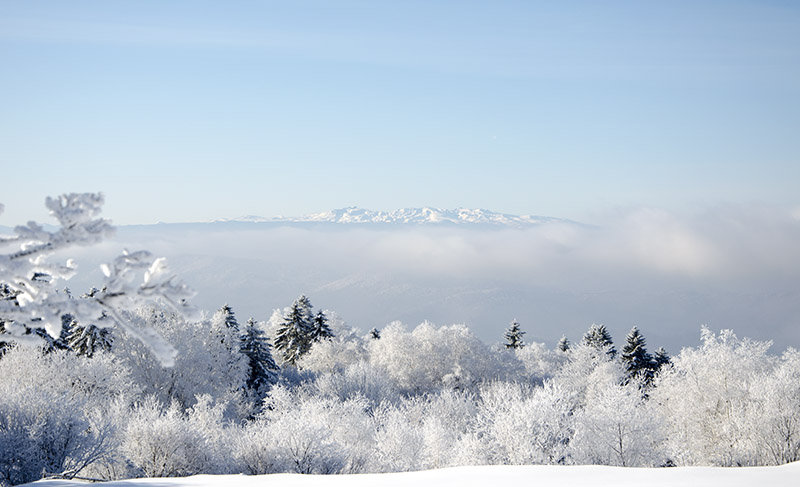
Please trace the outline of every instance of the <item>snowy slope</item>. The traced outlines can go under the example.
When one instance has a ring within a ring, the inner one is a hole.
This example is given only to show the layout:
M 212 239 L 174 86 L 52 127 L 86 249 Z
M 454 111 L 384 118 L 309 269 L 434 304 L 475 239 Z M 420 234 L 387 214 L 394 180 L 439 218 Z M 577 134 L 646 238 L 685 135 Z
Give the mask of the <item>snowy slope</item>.
M 403 473 L 323 476 L 315 475 L 279 474 L 260 476 L 227 475 L 221 476 L 202 475 L 184 478 L 167 478 L 137 479 L 91 484 L 101 486 L 120 487 L 252 487 L 268 485 L 272 487 L 309 487 L 444 486 L 462 487 L 473 486 L 513 486 L 534 485 L 538 487 L 589 486 L 640 487 L 644 485 L 651 487 L 669 486 L 728 487 L 768 486 L 772 487 L 795 486 L 800 483 L 800 462 L 776 467 L 755 467 L 733 468 L 702 467 L 660 468 L 631 468 L 596 466 L 497 466 L 459 467 L 428 471 Z M 74 481 L 48 480 L 26 485 L 42 487 L 61 487 L 86 486 L 84 482 Z
M 449 210 L 429 207 L 415 208 L 404 208 L 391 211 L 377 211 L 355 207 L 349 207 L 298 217 L 280 217 L 268 218 L 250 215 L 232 219 L 215 220 L 216 222 L 281 223 L 327 223 L 350 224 L 404 224 L 408 225 L 427 224 L 475 224 L 520 227 L 555 222 L 565 222 L 565 220 L 549 217 L 526 215 L 521 216 L 501 213 L 483 209 L 466 209 L 462 208 Z

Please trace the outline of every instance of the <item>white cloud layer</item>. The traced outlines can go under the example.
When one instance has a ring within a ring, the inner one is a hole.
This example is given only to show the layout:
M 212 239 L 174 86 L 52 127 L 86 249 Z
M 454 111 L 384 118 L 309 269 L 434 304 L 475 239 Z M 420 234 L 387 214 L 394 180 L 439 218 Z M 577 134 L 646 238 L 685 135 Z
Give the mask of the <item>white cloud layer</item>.
M 515 317 L 528 327 L 531 339 L 554 341 L 564 332 L 575 340 L 591 322 L 605 322 L 619 338 L 635 323 L 658 345 L 665 344 L 673 349 L 696 342 L 700 324 L 736 329 L 740 334 L 776 340 L 779 345 L 800 345 L 800 222 L 794 209 L 728 206 L 686 216 L 650 208 L 633 209 L 606 216 L 602 225 L 547 224 L 522 230 L 460 227 L 247 226 L 193 225 L 181 226 L 122 227 L 117 240 L 103 245 L 107 256 L 120 247 L 143 248 L 168 257 L 176 270 L 199 291 L 198 304 L 213 309 L 229 301 L 242 315 L 266 318 L 273 308 L 285 306 L 299 293 L 308 293 L 317 306 L 335 309 L 348 321 L 365 329 L 399 319 L 414 323 L 427 318 L 441 323 L 466 322 L 488 341 L 497 340 L 508 321 Z M 89 262 L 101 255 L 93 251 Z

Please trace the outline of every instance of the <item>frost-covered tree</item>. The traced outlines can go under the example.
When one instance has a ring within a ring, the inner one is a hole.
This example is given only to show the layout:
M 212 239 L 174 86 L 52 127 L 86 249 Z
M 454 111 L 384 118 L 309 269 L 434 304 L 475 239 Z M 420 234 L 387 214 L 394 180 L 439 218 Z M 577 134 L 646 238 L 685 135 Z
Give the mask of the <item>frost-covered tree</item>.
M 274 342 L 276 350 L 280 351 L 284 362 L 294 366 L 301 357 L 311 348 L 312 342 L 313 320 L 312 309 L 309 299 L 302 295 L 295 300 L 277 331 Z
M 605 350 L 608 355 L 613 358 L 617 353 L 610 334 L 604 325 L 600 324 L 592 324 L 583 337 L 583 343 L 598 350 Z
M 312 343 L 322 340 L 326 340 L 335 337 L 328 323 L 328 319 L 324 312 L 320 310 L 313 316 L 310 338 Z
M 124 405 L 139 392 L 126 367 L 114 361 L 110 354 L 100 353 L 92 359 L 80 357 L 63 350 L 56 350 L 46 353 L 41 348 L 13 346 L 0 361 L 0 485 L 12 485 L 39 480 L 44 473 L 69 478 L 79 475 L 92 465 L 115 453 L 118 424 L 110 413 L 118 403 Z
M 76 274 L 77 265 L 69 258 L 64 264 L 48 262 L 48 257 L 54 253 L 75 246 L 95 245 L 113 233 L 113 228 L 108 220 L 97 218 L 104 201 L 102 194 L 78 194 L 72 193 L 53 198 L 46 198 L 46 205 L 61 227 L 52 232 L 34 222 L 14 228 L 14 235 L 0 237 L 0 280 L 14 296 L 14 300 L 0 299 L 0 319 L 4 324 L 3 341 L 29 342 L 42 343 L 41 336 L 31 331 L 40 327 L 53 339 L 59 338 L 62 331 L 62 316 L 69 314 L 82 323 L 99 323 L 100 317 L 107 316 L 104 327 L 117 326 L 147 345 L 164 365 L 168 366 L 174 363 L 175 349 L 151 329 L 141 329 L 133 326 L 124 319 L 122 311 L 153 301 L 160 301 L 179 311 L 189 310 L 187 300 L 193 294 L 168 272 L 164 258 L 156 259 L 147 251 L 124 252 L 111 263 L 100 267 L 106 277 L 101 290 L 86 299 L 72 299 L 67 293 L 59 292 L 62 282 Z M 141 273 L 142 277 L 139 284 L 133 284 Z
M 373 327 L 370 331 L 369 333 L 369 337 L 376 340 L 381 338 L 380 332 L 377 328 Z
M 506 340 L 505 347 L 509 349 L 515 349 L 522 348 L 524 345 L 522 337 L 526 332 L 522 331 L 519 323 L 515 320 L 513 320 L 503 336 Z
M 656 380 L 654 389 L 650 393 L 651 401 L 660 404 L 658 411 L 666 427 L 667 450 L 672 460 L 679 465 L 704 465 L 737 466 L 758 464 L 763 448 L 756 442 L 757 432 L 763 428 L 761 421 L 763 406 L 755 393 L 759 384 L 765 381 L 775 361 L 766 353 L 772 343 L 739 338 L 730 330 L 723 330 L 717 335 L 704 326 L 701 332 L 702 345 L 697 348 L 684 348 L 673 360 L 672 366 L 663 368 Z
M 635 325 L 630 331 L 626 337 L 626 342 L 623 347 L 621 357 L 622 361 L 625 366 L 628 380 L 637 378 L 641 380 L 646 384 L 649 384 L 653 376 L 653 360 L 650 354 L 647 352 L 645 339 Z
M 246 383 L 247 390 L 257 397 L 263 398 L 271 386 L 276 383 L 279 369 L 272 356 L 269 341 L 254 319 L 250 318 L 246 324 L 241 343 L 241 351 L 247 358 L 248 373 Z
M 126 319 L 137 326 L 154 328 L 179 350 L 173 367 L 164 368 L 142 344 L 126 335 L 115 336 L 115 341 L 111 353 L 121 362 L 128 366 L 145 396 L 154 396 L 160 404 L 167 405 L 175 401 L 184 409 L 194 406 L 198 395 L 208 395 L 217 403 L 230 403 L 233 410 L 240 399 L 247 375 L 247 359 L 239 350 L 230 351 L 220 341 L 212 326 L 211 320 L 189 320 L 179 314 L 154 307 L 145 307 L 126 314 Z M 235 415 L 231 409 L 229 415 Z
M 570 348 L 570 343 L 567 337 L 565 335 L 560 338 L 560 339 L 556 347 L 558 351 L 563 352 L 567 352 Z
M 277 385 L 267 398 L 267 405 L 259 417 L 238 433 L 233 452 L 248 474 L 287 472 L 310 474 L 355 473 L 362 472 L 372 451 L 372 420 L 367 413 L 363 398 L 343 402 L 335 399 L 303 395 Z
M 485 444 L 489 462 L 495 464 L 561 464 L 566 461 L 567 449 L 572 433 L 574 412 L 578 407 L 576 394 L 552 381 L 547 381 L 541 386 L 534 386 L 518 383 L 496 382 L 483 385 L 480 390 L 481 401 L 478 406 L 477 431 Z
M 598 464 L 631 467 L 651 467 L 663 464 L 667 458 L 663 448 L 663 437 L 658 418 L 654 413 L 650 402 L 645 400 L 635 384 L 621 385 L 611 381 L 595 385 L 588 393 L 585 405 L 576 412 L 574 420 L 575 431 L 569 445 L 569 452 L 572 462 L 580 464 Z
M 800 351 L 790 348 L 783 355 L 768 376 L 754 384 L 753 396 L 756 404 L 751 410 L 752 414 L 749 422 L 752 426 L 757 451 L 763 453 L 758 464 L 783 464 L 800 460 Z
M 241 348 L 241 334 L 239 324 L 231 307 L 227 303 L 212 316 L 210 334 L 209 340 L 217 342 L 220 347 L 210 347 L 210 350 L 221 347 L 221 350 L 229 356 L 225 360 L 229 362 L 238 360 L 237 355 Z

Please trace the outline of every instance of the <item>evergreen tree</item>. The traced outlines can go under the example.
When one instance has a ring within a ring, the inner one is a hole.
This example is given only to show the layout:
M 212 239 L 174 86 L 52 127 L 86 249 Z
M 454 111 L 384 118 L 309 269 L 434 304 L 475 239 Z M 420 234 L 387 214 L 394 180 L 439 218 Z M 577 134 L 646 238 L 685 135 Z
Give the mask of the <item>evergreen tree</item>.
M 279 368 L 272 357 L 270 344 L 263 331 L 259 329 L 254 319 L 250 318 L 247 322 L 241 342 L 241 351 L 248 359 L 248 372 L 245 387 L 255 396 L 263 398 L 271 386 L 277 382 Z
M 623 348 L 621 356 L 623 362 L 626 368 L 628 380 L 636 377 L 640 377 L 648 384 L 653 378 L 652 358 L 646 349 L 645 340 L 635 325 L 630 331 L 626 337 L 626 342 Z
M 98 350 L 109 351 L 112 345 L 112 341 L 111 330 L 107 328 L 99 328 L 95 325 L 79 326 L 76 320 L 72 320 L 69 333 L 66 342 L 70 349 L 80 356 L 85 356 L 91 358 Z
M 663 366 L 671 364 L 671 358 L 663 347 L 659 347 L 654 354 L 652 359 L 654 372 L 660 370 Z
M 311 343 L 313 343 L 321 340 L 333 338 L 334 335 L 328 324 L 328 320 L 324 313 L 320 310 L 314 317 L 312 321 L 312 328 L 310 338 Z
M 21 294 L 6 283 L 0 283 L 0 301 L 5 301 L 14 307 L 20 307 L 16 297 Z M 11 343 L 0 340 L 0 358 L 4 353 L 11 345 Z M 6 332 L 5 324 L 9 323 L 0 317 L 0 336 Z
M 294 365 L 311 347 L 311 336 L 313 328 L 312 318 L 310 312 L 311 308 L 310 301 L 303 294 L 295 300 L 283 322 L 277 330 L 274 344 L 276 349 L 280 351 L 284 362 Z
M 570 348 L 570 343 L 566 336 L 562 336 L 557 345 L 557 350 L 561 351 L 562 352 L 567 352 Z
M 240 340 L 240 327 L 235 317 L 235 313 L 229 305 L 225 304 L 216 312 L 212 320 L 212 333 L 216 339 L 223 345 L 225 349 L 232 353 L 238 352 L 241 347 Z
M 381 338 L 379 330 L 377 328 L 373 328 L 370 332 L 369 336 L 373 339 L 377 339 L 376 340 Z
M 583 343 L 599 350 L 605 350 L 611 358 L 615 357 L 617 353 L 610 334 L 604 325 L 592 324 L 583 337 Z
M 522 348 L 524 345 L 522 337 L 526 332 L 522 331 L 519 324 L 516 320 L 513 320 L 503 337 L 507 340 L 507 344 L 506 342 L 504 347 L 513 349 Z

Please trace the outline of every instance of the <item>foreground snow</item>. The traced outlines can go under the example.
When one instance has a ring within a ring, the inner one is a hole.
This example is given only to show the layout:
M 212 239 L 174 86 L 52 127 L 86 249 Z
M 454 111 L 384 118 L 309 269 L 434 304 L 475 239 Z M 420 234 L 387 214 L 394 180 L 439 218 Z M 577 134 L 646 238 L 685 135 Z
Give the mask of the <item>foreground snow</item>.
M 271 487 L 287 487 L 294 486 L 307 487 L 322 486 L 326 487 L 419 486 L 445 486 L 528 485 L 534 482 L 537 487 L 560 486 L 612 486 L 616 487 L 697 486 L 723 486 L 728 487 L 743 486 L 796 486 L 800 480 L 800 462 L 776 467 L 754 467 L 732 468 L 705 467 L 655 468 L 631 468 L 596 466 L 495 466 L 460 467 L 418 472 L 352 475 L 315 475 L 281 474 L 255 476 L 233 475 L 203 475 L 181 478 L 159 478 L 137 479 L 91 484 L 113 487 L 189 487 L 223 486 L 228 487 L 253 487 L 267 485 Z M 59 487 L 86 486 L 86 482 L 55 480 L 45 480 L 26 485 L 41 487 Z

